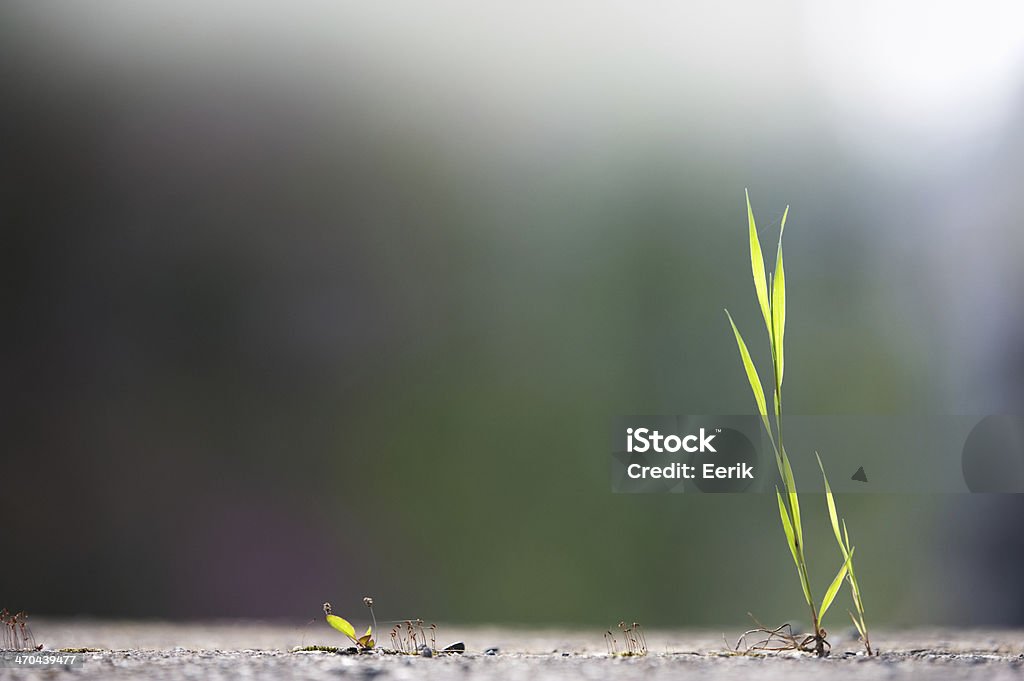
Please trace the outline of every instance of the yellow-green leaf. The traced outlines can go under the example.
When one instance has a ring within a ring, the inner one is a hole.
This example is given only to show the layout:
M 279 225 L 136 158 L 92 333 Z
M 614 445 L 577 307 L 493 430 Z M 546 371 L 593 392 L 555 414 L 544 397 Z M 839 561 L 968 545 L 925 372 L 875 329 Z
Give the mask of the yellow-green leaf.
M 834 599 L 846 576 L 853 554 L 853 550 L 851 550 L 842 566 L 826 592 L 822 602 L 818 618 L 819 623 L 823 620 L 824 616 Z
M 326 619 L 329 625 L 347 636 L 354 641 L 357 641 L 354 628 L 347 620 L 332 614 L 327 614 Z
M 783 444 L 781 448 L 781 452 L 783 479 L 786 489 L 789 495 L 790 508 L 792 512 L 794 529 L 799 546 L 802 554 L 804 544 L 802 532 L 802 524 L 799 500 L 796 488 L 795 481 L 789 459 Z
M 782 236 L 788 211 L 788 205 L 782 220 L 778 245 L 776 265 L 772 285 L 772 294 L 770 307 L 771 313 L 771 334 L 773 345 L 777 386 L 781 387 L 784 374 L 784 339 L 786 315 L 786 297 L 782 245 Z
M 801 585 L 807 604 L 813 607 L 813 599 L 810 588 L 808 576 L 807 575 L 806 567 L 804 564 L 798 571 L 801 583 Z
M 844 558 L 846 557 L 848 550 L 844 542 L 840 533 L 839 521 L 833 495 L 818 452 L 815 452 L 818 463 L 823 476 L 828 510 L 831 523 L 834 533 Z
M 732 318 L 730 313 L 726 309 L 726 313 L 735 336 L 737 344 L 741 357 L 758 409 L 770 437 L 771 435 L 771 430 L 767 415 L 767 410 L 765 398 L 762 385 L 755 366 L 750 356 L 746 345 Z
M 753 213 L 749 197 L 749 193 L 745 191 L 748 216 L 751 263 L 756 293 L 769 335 L 771 335 L 771 319 L 764 263 Z
M 777 498 L 781 520 L 788 545 L 791 551 L 795 563 L 799 571 L 801 565 L 795 540 L 793 528 L 781 495 L 776 487 Z

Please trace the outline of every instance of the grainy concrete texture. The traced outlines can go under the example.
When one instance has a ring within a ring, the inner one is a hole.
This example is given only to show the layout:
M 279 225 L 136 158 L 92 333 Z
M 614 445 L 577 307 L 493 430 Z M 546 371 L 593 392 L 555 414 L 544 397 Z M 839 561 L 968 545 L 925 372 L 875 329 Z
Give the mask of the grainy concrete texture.
M 178 624 L 143 622 L 58 621 L 39 619 L 32 622 L 36 638 L 48 650 L 91 647 L 83 664 L 65 668 L 32 669 L 0 668 L 0 679 L 289 679 L 463 679 L 527 680 L 614 679 L 618 681 L 693 678 L 726 679 L 878 679 L 926 678 L 991 680 L 1024 678 L 1024 632 L 931 630 L 878 632 L 872 637 L 884 652 L 876 659 L 857 654 L 857 641 L 836 639 L 833 655 L 824 660 L 793 654 L 738 656 L 726 654 L 721 632 L 648 631 L 649 655 L 635 658 L 608 657 L 601 631 L 517 630 L 499 628 L 439 629 L 438 647 L 459 640 L 466 642 L 467 654 L 428 658 L 396 655 L 344 655 L 316 652 L 291 652 L 296 646 L 344 644 L 340 636 L 320 620 L 308 626 L 294 627 L 255 623 Z M 498 647 L 496 656 L 483 653 L 490 647 Z

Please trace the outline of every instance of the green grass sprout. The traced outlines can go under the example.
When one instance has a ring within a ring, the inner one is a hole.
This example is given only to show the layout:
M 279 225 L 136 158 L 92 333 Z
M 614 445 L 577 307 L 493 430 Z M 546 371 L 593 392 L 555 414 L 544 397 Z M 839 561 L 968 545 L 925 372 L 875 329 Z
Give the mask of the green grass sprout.
M 789 206 L 782 216 L 774 272 L 767 276 L 756 224 L 748 193 L 746 194 L 751 264 L 756 295 L 766 328 L 772 360 L 774 429 L 769 414 L 763 385 L 744 339 L 730 313 L 726 312 L 761 419 L 772 445 L 784 490 L 776 489 L 777 503 L 785 538 L 795 565 L 803 594 L 811 616 L 814 633 L 800 641 L 791 634 L 780 633 L 783 628 L 769 629 L 760 626 L 745 635 L 757 632 L 769 635 L 759 644 L 759 649 L 775 650 L 792 648 L 815 653 L 819 656 L 827 655 L 827 632 L 822 626 L 823 618 L 833 602 L 845 579 L 850 582 L 859 619 L 850 614 L 870 653 L 859 588 L 856 584 L 852 560 L 855 547 L 841 537 L 833 499 L 826 479 L 826 490 L 833 527 L 841 547 L 843 562 L 819 604 L 815 603 L 807 566 L 800 503 L 792 468 L 783 442 L 783 406 L 782 391 L 785 363 L 784 344 L 786 321 L 786 286 L 782 242 Z

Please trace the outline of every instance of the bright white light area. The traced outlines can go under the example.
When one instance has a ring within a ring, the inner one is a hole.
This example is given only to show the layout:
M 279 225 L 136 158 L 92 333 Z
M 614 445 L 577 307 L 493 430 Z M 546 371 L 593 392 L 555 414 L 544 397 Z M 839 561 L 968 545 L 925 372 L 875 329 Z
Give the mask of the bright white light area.
M 931 0 L 861 0 L 857 2 L 806 2 L 803 15 L 807 62 L 842 115 L 871 119 L 905 132 L 969 134 L 999 123 L 1012 100 L 1024 96 L 1024 1 L 990 0 L 951 2 Z

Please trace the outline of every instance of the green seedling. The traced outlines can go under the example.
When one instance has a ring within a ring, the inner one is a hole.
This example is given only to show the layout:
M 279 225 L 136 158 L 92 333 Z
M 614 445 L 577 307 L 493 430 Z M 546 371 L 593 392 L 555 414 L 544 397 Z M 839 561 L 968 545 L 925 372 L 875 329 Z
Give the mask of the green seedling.
M 365 633 L 361 636 L 356 636 L 356 632 L 352 624 L 343 618 L 333 614 L 332 607 L 328 601 L 323 604 L 326 621 L 330 626 L 344 634 L 361 650 L 370 650 L 374 648 L 375 642 L 372 636 L 373 632 L 372 626 L 368 627 Z
M 752 648 L 763 650 L 795 649 L 815 653 L 821 657 L 828 654 L 827 632 L 821 624 L 844 581 L 851 572 L 854 548 L 840 539 L 843 549 L 843 563 L 818 605 L 813 597 L 807 565 L 800 502 L 790 462 L 783 442 L 783 397 L 782 390 L 785 364 L 784 341 L 786 322 L 786 286 L 783 259 L 782 240 L 789 208 L 785 210 L 781 222 L 774 275 L 767 276 L 752 208 L 747 194 L 746 199 L 751 263 L 756 295 L 766 328 L 770 347 L 774 380 L 773 389 L 774 429 L 769 414 L 762 382 L 742 336 L 730 313 L 726 311 L 761 420 L 771 442 L 785 494 L 776 488 L 777 504 L 786 541 L 795 565 L 806 604 L 810 611 L 813 633 L 800 640 L 784 627 L 769 629 L 758 624 L 758 628 L 744 634 L 741 641 L 754 632 L 765 634 L 765 638 Z M 866 626 L 861 634 L 866 637 Z

